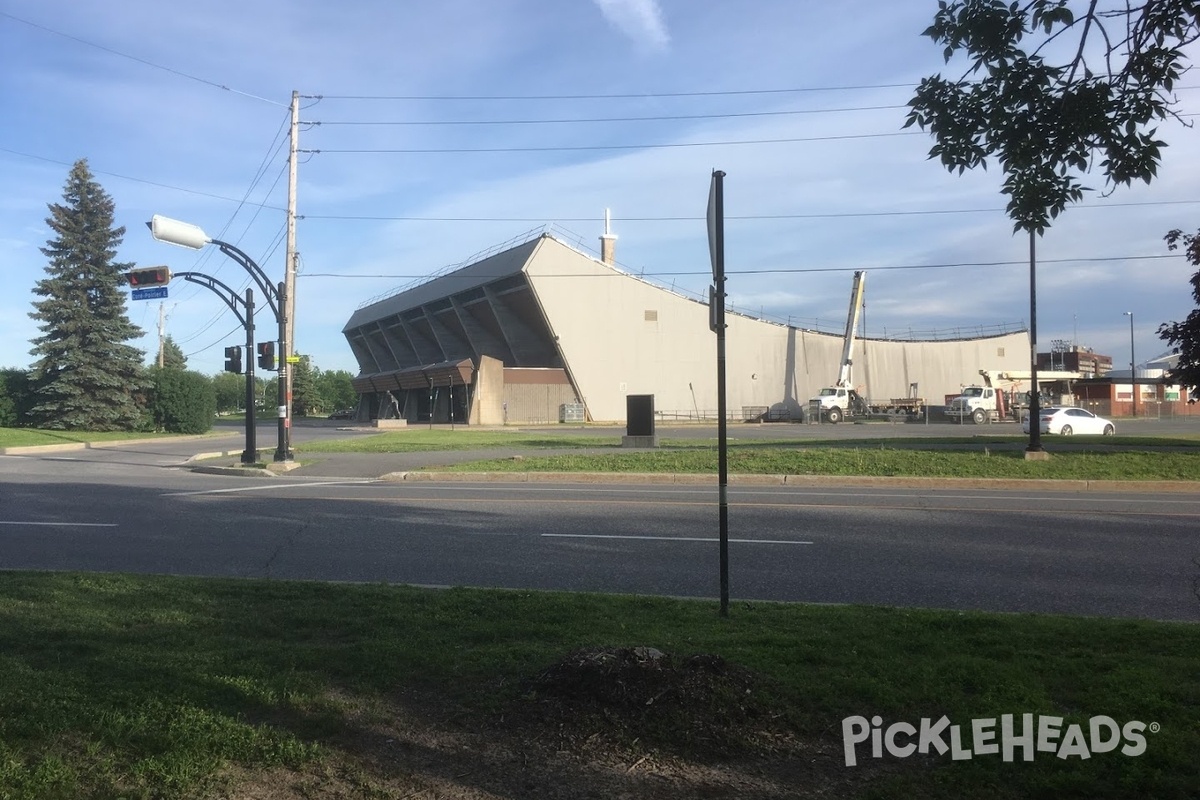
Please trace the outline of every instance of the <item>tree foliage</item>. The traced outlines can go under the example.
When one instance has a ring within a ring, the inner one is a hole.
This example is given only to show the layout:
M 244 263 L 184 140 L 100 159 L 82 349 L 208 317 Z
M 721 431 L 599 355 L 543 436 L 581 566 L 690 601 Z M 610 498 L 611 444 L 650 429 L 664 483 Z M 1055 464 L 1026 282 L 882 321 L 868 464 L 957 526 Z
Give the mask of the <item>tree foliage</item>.
M 152 416 L 155 429 L 172 433 L 193 434 L 204 433 L 211 429 L 216 410 L 216 396 L 212 379 L 200 373 L 164 367 L 151 370 L 152 385 L 149 398 L 148 410 Z
M 1009 197 L 1007 211 L 1016 229 L 1042 233 L 1051 220 L 1088 190 L 1080 179 L 1097 166 L 1109 189 L 1139 180 L 1149 183 L 1156 174 L 1165 143 L 1157 137 L 1156 123 L 1175 117 L 1173 91 L 1188 62 L 1184 48 L 1200 36 L 1200 4 L 1193 0 L 1153 0 L 1135 4 L 1114 0 L 1090 0 L 1078 15 L 1067 0 L 1028 0 L 1008 3 L 1001 0 L 943 0 L 926 35 L 942 47 L 946 62 L 964 55 L 969 65 L 958 79 L 935 75 L 921 80 L 904 127 L 916 124 L 937 140 L 930 152 L 951 172 L 987 166 L 989 157 L 997 159 L 1004 174 L 1003 193 Z
M 163 339 L 163 368 L 181 370 L 186 370 L 187 359 L 182 350 L 169 334 Z
M 143 333 L 127 319 L 122 275 L 133 265 L 115 263 L 116 251 L 123 239 L 124 228 L 114 228 L 114 202 L 92 177 L 85 159 L 73 165 L 64 188 L 63 202 L 49 205 L 50 215 L 46 221 L 53 234 L 41 252 L 49 258 L 45 276 L 32 291 L 43 299 L 35 301 L 30 316 L 38 321 L 42 334 L 33 340 L 31 354 L 37 358 L 31 371 L 33 400 L 29 415 L 35 426 L 52 429 L 97 430 L 125 430 L 137 427 L 141 413 L 136 398 L 146 386 L 142 352 L 126 343 Z
M 223 371 L 214 375 L 212 379 L 216 396 L 216 404 L 218 412 L 229 413 L 245 410 L 245 376 Z
M 352 385 L 353 375 L 345 370 L 334 370 L 324 371 L 316 370 L 317 393 L 322 402 L 321 410 L 328 412 L 349 408 L 354 408 L 358 403 L 358 395 Z
M 1195 392 L 1200 391 L 1200 269 L 1191 277 L 1192 295 L 1197 305 L 1183 322 L 1173 322 L 1160 325 L 1158 336 L 1169 343 L 1179 358 L 1177 365 L 1168 372 L 1169 378 Z M 1170 250 L 1177 250 L 1182 246 L 1185 256 L 1192 265 L 1200 268 L 1200 230 L 1195 234 L 1185 234 L 1179 230 L 1173 230 L 1165 237 Z
M 317 395 L 316 385 L 314 379 L 314 369 L 308 356 L 301 356 L 299 361 L 293 365 L 292 384 L 292 414 L 299 417 L 308 416 L 313 410 L 321 408 L 321 400 Z
M 0 427 L 16 427 L 26 424 L 26 420 L 30 403 L 29 373 L 25 370 L 13 368 L 0 370 Z

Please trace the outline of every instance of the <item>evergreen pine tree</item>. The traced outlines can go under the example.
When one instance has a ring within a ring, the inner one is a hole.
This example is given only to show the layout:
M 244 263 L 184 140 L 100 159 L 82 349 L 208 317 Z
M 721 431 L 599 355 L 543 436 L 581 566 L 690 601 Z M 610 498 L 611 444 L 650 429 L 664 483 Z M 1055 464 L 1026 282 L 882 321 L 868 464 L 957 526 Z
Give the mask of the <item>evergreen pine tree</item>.
M 29 417 L 37 427 L 66 430 L 123 430 L 135 428 L 141 415 L 136 399 L 148 386 L 142 364 L 144 353 L 126 342 L 143 334 L 126 315 L 123 274 L 133 266 L 113 261 L 126 229 L 114 227 L 114 202 L 91 175 L 85 158 L 74 163 L 64 188 L 63 202 L 49 205 L 50 215 L 46 221 L 54 234 L 41 251 L 49 260 L 45 278 L 37 283 L 33 292 L 44 299 L 35 301 L 30 316 L 38 322 L 42 334 L 33 340 L 31 354 L 37 359 L 31 371 L 33 394 Z
M 292 388 L 292 413 L 298 417 L 307 416 L 319 406 L 320 402 L 317 396 L 312 365 L 309 356 L 302 356 L 300 361 L 293 365 Z

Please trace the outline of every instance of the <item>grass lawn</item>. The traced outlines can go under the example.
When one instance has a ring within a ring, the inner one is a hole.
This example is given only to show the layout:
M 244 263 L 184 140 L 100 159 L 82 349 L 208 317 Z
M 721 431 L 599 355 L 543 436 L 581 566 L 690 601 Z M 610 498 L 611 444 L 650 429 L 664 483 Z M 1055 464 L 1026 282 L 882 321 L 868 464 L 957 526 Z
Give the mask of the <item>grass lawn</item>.
M 25 428 L 0 428 L 0 448 L 10 447 L 86 443 L 96 443 L 170 437 L 176 434 L 164 434 L 126 431 L 110 432 L 58 431 Z
M 1195 625 L 1079 618 L 733 602 L 730 618 L 719 618 L 714 603 L 622 596 L 283 582 L 0 572 L 0 798 L 350 797 L 479 797 L 478 790 L 505 797 L 698 796 L 932 798 L 1189 798 L 1200 788 L 1200 629 Z M 747 740 L 755 755 L 714 757 L 687 736 L 688 720 L 729 710 L 728 698 L 701 708 L 679 709 L 664 700 L 626 712 L 614 705 L 595 732 L 564 739 L 570 718 L 543 719 L 528 680 L 579 647 L 652 646 L 673 655 L 715 654 L 754 672 L 764 687 L 732 702 L 767 708 L 750 723 L 800 744 L 783 759 L 779 745 Z M 970 742 L 972 719 L 1028 714 L 1064 717 L 1063 730 L 1099 715 L 1153 725 L 1141 756 L 1098 751 L 1086 759 L 1039 752 L 1032 763 L 987 754 L 956 762 L 949 755 L 871 758 L 869 744 L 859 745 L 857 767 L 844 765 L 841 720 L 852 715 L 881 716 L 885 725 L 948 717 Z M 743 783 L 740 794 L 706 794 L 700 786 L 665 794 L 690 769 L 712 782 L 717 768 Z M 781 791 L 744 790 L 751 775 L 774 775 Z M 665 763 L 675 783 L 642 777 Z
M 736 428 L 729 444 L 729 471 L 747 474 L 909 476 L 1109 480 L 1200 480 L 1200 440 L 1195 437 L 1073 437 L 1069 439 L 1047 437 L 1043 442 L 1054 458 L 1043 462 L 1024 460 L 1024 436 L 990 435 L 848 440 L 801 439 L 736 439 Z M 296 447 L 302 455 L 339 452 L 396 453 L 444 450 L 529 449 L 530 455 L 482 460 L 438 469 L 475 472 L 530 472 L 716 473 L 717 469 L 717 442 L 709 439 L 664 438 L 661 449 L 651 452 L 622 451 L 619 437 L 568 435 L 554 432 L 405 430 L 348 439 L 309 443 Z M 591 451 L 602 449 L 608 452 L 586 452 L 541 456 L 536 451 L 549 449 Z
M 1020 448 L 1001 449 L 980 445 L 971 450 L 919 449 L 930 445 L 914 440 L 908 446 L 844 447 L 813 446 L 799 447 L 730 447 L 728 461 L 730 473 L 757 474 L 867 476 L 1119 480 L 1200 480 L 1200 452 L 1146 452 L 1134 451 L 1058 452 L 1049 461 L 1026 461 Z M 710 449 L 661 450 L 653 452 L 620 453 L 600 455 L 580 454 L 483 460 L 439 468 L 443 470 L 484 472 L 525 471 L 560 472 L 669 473 L 717 473 L 718 454 Z

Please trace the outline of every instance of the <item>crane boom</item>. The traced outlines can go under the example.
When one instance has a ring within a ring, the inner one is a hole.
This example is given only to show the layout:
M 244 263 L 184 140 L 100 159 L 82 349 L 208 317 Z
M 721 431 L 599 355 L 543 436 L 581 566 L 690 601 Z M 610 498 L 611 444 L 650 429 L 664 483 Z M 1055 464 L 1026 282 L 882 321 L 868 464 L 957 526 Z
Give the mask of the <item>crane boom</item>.
M 849 309 L 844 337 L 843 349 L 836 387 L 847 387 L 851 379 L 852 351 L 859 319 L 863 304 L 863 298 L 865 287 L 866 271 L 855 271 Z

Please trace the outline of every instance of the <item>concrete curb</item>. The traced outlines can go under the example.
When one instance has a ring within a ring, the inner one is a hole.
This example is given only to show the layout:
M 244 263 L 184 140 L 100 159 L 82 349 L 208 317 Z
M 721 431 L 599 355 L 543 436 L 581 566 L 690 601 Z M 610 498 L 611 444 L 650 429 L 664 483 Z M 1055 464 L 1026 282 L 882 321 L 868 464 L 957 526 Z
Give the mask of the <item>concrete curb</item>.
M 773 485 L 825 487 L 829 486 L 870 488 L 883 487 L 959 490 L 972 488 L 983 489 L 1100 492 L 1135 491 L 1162 493 L 1200 493 L 1200 481 L 1143 481 L 953 478 L 730 474 L 729 484 L 742 486 Z M 456 472 L 408 471 L 383 474 L 378 480 L 393 482 L 456 482 L 571 483 L 605 484 L 628 483 L 663 485 L 716 485 L 718 476 L 710 474 L 544 472 Z
M 195 462 L 214 459 L 241 456 L 243 449 L 216 452 L 200 453 L 189 457 L 182 465 L 191 471 L 203 474 L 217 474 L 240 475 L 255 477 L 270 477 L 289 472 L 302 466 L 301 462 L 296 461 L 278 462 L 266 462 L 264 467 L 252 467 L 240 465 L 223 465 L 201 464 Z

